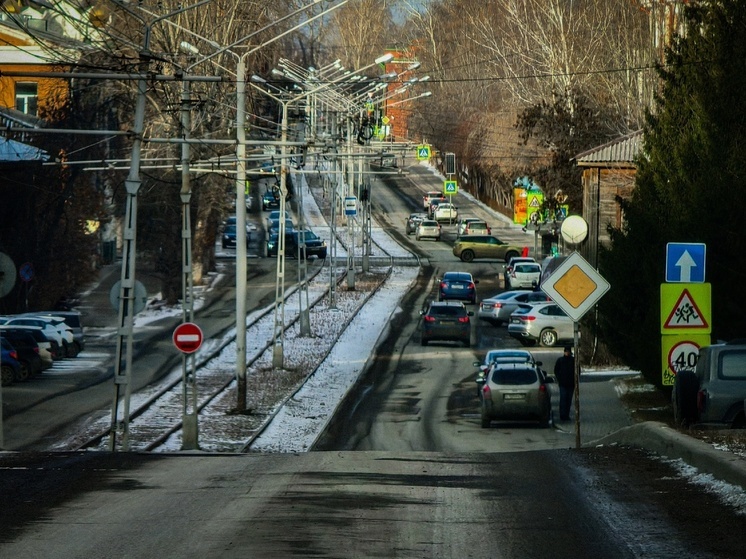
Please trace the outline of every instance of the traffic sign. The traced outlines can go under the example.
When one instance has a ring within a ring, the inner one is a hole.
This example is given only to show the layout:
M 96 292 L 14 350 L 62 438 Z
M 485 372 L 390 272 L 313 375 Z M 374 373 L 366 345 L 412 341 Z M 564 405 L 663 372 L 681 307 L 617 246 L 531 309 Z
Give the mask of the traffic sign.
M 454 195 L 458 193 L 458 186 L 457 181 L 453 180 L 445 180 L 444 183 L 444 193 L 448 195 Z
M 691 333 L 708 334 L 712 332 L 711 291 L 711 283 L 663 283 L 661 287 L 661 334 Z
M 677 243 L 669 242 L 666 247 L 666 282 L 697 283 L 704 283 L 705 277 L 706 244 L 701 243 Z
M 542 290 L 572 319 L 576 322 L 610 289 L 610 285 L 578 252 L 574 252 L 564 260 L 541 285 Z
M 353 196 L 345 197 L 344 201 L 345 215 L 352 216 L 357 215 L 357 197 Z
M 186 322 L 177 326 L 173 333 L 173 342 L 177 349 L 182 352 L 188 354 L 193 353 L 199 349 L 203 341 L 203 333 L 199 326 L 190 322 Z
M 417 148 L 417 160 L 429 160 L 431 156 L 431 151 L 429 145 L 419 145 Z
M 710 345 L 710 336 L 707 334 L 696 334 L 694 335 L 684 334 L 682 335 L 666 335 L 662 336 L 661 350 L 662 360 L 662 384 L 665 386 L 672 386 L 676 375 L 683 371 L 694 371 L 698 360 L 699 350 L 703 347 Z
M 19 271 L 19 275 L 22 281 L 29 282 L 33 279 L 34 275 L 34 271 L 33 266 L 30 262 L 26 262 L 20 266 Z

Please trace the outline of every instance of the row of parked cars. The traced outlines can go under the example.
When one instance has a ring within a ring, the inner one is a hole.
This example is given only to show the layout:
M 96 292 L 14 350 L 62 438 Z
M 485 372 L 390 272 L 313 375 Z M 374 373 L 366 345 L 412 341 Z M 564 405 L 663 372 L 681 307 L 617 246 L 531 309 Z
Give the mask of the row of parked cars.
M 33 376 L 51 367 L 54 361 L 67 357 L 76 357 L 85 347 L 84 335 L 80 313 L 76 311 L 52 311 L 46 312 L 0 316 L 0 339 L 2 343 L 1 372 L 3 386 L 27 380 Z

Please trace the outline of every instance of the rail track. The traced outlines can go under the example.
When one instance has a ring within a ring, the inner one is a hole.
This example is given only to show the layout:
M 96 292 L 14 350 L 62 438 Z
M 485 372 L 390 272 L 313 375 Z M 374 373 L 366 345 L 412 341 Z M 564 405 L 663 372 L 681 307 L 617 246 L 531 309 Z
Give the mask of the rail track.
M 273 368 L 275 312 L 274 304 L 247 318 L 247 410 L 238 413 L 236 403 L 235 358 L 236 354 L 235 330 L 219 340 L 209 340 L 193 357 L 196 376 L 196 395 L 189 390 L 193 383 L 183 383 L 182 365 L 177 366 L 160 382 L 132 395 L 126 445 L 129 451 L 176 451 L 182 449 L 182 430 L 186 402 L 196 402 L 200 450 L 220 452 L 240 452 L 248 450 L 252 441 L 266 426 L 281 407 L 314 371 L 326 356 L 351 319 L 388 276 L 396 259 L 375 243 L 370 272 L 355 271 L 355 290 L 346 288 L 347 269 L 341 265 L 347 259 L 331 257 L 308 278 L 308 299 L 311 328 L 311 336 L 300 336 L 300 295 L 297 285 L 288 290 L 284 299 L 283 368 Z M 110 450 L 111 415 L 103 413 L 97 418 L 93 419 L 71 439 L 57 445 L 54 450 Z M 123 436 L 119 431 L 115 438 L 115 450 L 123 450 Z M 334 266 L 335 291 L 330 290 L 330 266 Z

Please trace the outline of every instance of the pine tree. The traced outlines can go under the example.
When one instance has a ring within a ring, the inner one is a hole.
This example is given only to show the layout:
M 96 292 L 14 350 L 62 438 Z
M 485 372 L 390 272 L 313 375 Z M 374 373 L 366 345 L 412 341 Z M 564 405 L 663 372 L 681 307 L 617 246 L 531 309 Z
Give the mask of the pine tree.
M 612 245 L 600 255 L 601 272 L 611 283 L 612 289 L 601 301 L 603 337 L 613 352 L 656 384 L 661 382 L 660 286 L 665 280 L 665 252 L 667 242 L 705 242 L 707 249 L 706 280 L 712 284 L 713 340 L 745 337 L 746 319 L 737 291 L 746 279 L 746 241 L 743 230 L 746 199 L 746 0 L 711 0 L 686 9 L 686 31 L 676 39 L 667 53 L 665 65 L 659 69 L 661 86 L 653 112 L 648 115 L 645 131 L 644 153 L 639 159 L 635 191 L 629 201 L 621 203 L 626 222 L 622 230 L 611 230 Z

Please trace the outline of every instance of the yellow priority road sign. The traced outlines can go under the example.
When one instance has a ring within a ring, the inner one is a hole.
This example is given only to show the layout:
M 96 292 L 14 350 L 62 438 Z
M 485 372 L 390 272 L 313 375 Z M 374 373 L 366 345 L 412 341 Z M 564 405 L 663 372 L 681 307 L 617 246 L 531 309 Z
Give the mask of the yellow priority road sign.
M 661 334 L 710 334 L 712 330 L 711 283 L 662 283 L 661 288 Z

